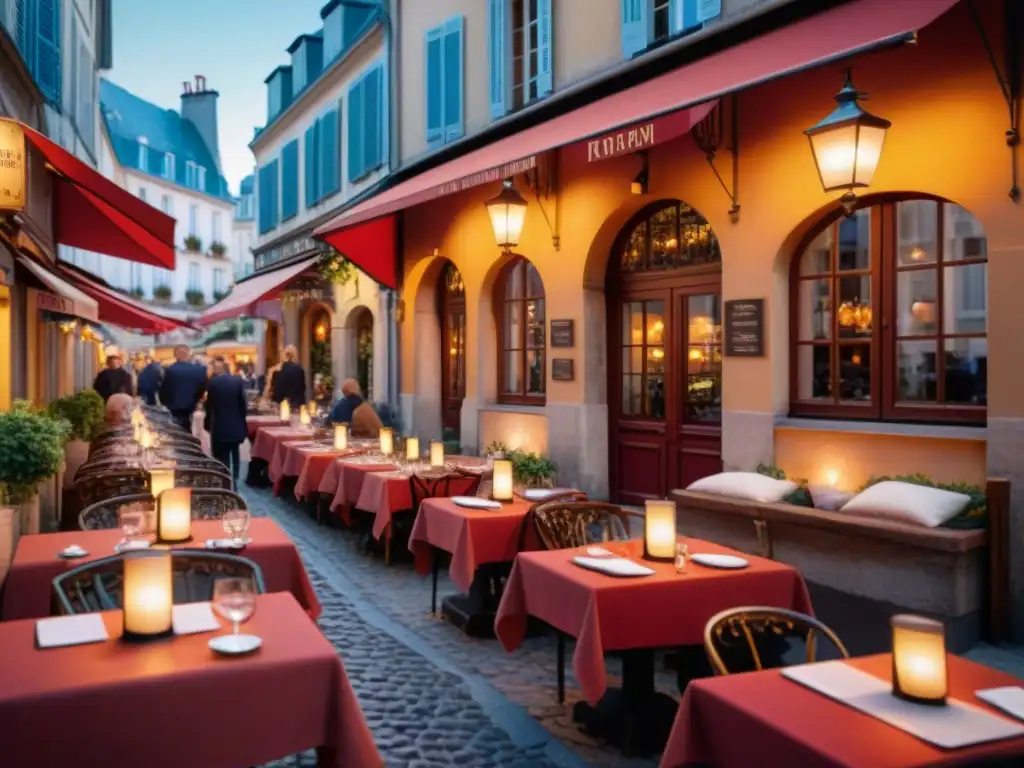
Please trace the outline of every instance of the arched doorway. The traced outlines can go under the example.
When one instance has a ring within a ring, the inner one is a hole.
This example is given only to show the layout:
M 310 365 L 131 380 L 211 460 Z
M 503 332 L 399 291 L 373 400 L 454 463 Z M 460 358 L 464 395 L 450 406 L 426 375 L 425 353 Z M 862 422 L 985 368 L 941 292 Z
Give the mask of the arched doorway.
M 369 309 L 362 308 L 355 317 L 356 356 L 356 376 L 365 399 L 373 402 L 375 393 L 373 388 L 374 374 L 373 367 L 374 363 L 373 354 L 374 345 L 373 332 L 373 316 Z
M 722 385 L 721 310 L 721 255 L 718 242 L 705 217 L 681 201 L 660 201 L 643 209 L 626 224 L 613 248 L 606 275 L 609 355 L 609 446 L 610 490 L 612 498 L 623 503 L 641 503 L 645 499 L 666 496 L 669 491 L 721 470 L 721 401 Z
M 307 309 L 307 320 L 306 324 L 308 337 L 310 383 L 314 401 L 320 406 L 329 408 L 333 400 L 334 385 L 332 371 L 331 328 L 331 314 L 329 308 L 321 304 L 315 304 Z
M 441 416 L 444 440 L 459 440 L 461 432 L 461 412 L 466 383 L 466 309 L 465 288 L 462 276 L 454 264 L 447 262 L 441 273 L 438 289 L 438 309 L 440 326 L 443 330 L 441 349 Z

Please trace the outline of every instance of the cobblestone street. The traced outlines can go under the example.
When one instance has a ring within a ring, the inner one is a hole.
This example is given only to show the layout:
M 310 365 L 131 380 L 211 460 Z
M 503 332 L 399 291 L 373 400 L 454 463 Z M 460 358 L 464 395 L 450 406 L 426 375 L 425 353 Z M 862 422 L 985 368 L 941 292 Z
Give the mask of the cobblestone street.
M 553 635 L 530 638 L 513 654 L 506 653 L 497 641 L 472 640 L 456 628 L 430 615 L 430 578 L 420 578 L 407 562 L 385 566 L 383 559 L 361 553 L 356 533 L 316 524 L 296 502 L 272 497 L 269 491 L 242 488 L 253 515 L 273 517 L 295 541 L 306 562 L 323 607 L 320 624 L 341 655 L 386 765 L 413 768 L 448 766 L 514 767 L 587 766 L 646 768 L 657 764 L 654 760 L 631 759 L 580 732 L 571 719 L 572 704 L 581 698 L 570 669 L 571 645 L 567 652 L 567 693 L 565 706 L 557 704 L 555 643 Z M 674 673 L 659 681 L 659 690 L 675 693 Z M 456 591 L 443 574 L 439 584 L 439 597 Z M 301 766 L 313 765 L 312 753 L 303 756 Z M 294 760 L 281 760 L 273 768 L 296 765 Z M 615 671 L 615 660 L 608 658 L 610 671 Z

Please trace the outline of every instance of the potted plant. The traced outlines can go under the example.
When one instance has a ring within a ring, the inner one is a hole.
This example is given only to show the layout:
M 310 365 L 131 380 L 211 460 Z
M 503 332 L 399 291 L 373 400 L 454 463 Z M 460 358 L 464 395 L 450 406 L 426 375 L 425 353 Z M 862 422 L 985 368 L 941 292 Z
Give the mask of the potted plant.
M 166 285 L 159 285 L 154 290 L 154 298 L 163 301 L 169 301 L 172 296 L 172 291 L 170 287 Z
M 63 487 L 67 489 L 72 485 L 76 472 L 88 457 L 89 444 L 103 429 L 105 418 L 105 405 L 101 396 L 95 390 L 89 389 L 53 401 L 47 411 L 53 417 L 65 420 L 70 426 L 69 438 L 64 447 L 65 467 Z
M 217 257 L 223 257 L 226 252 L 226 246 L 222 243 L 215 241 L 210 244 L 210 253 Z
M 140 299 L 144 298 L 144 292 L 143 287 L 137 286 L 131 290 L 130 293 L 134 298 Z
M 321 275 L 327 282 L 337 285 L 343 285 L 349 282 L 354 273 L 353 266 L 344 256 L 334 249 L 323 251 L 318 261 L 318 268 Z
M 186 302 L 191 306 L 202 306 L 205 302 L 205 294 L 200 290 L 188 290 L 185 294 Z
M 202 249 L 202 242 L 196 235 L 187 235 L 184 240 L 185 250 L 192 252 L 200 252 Z
M 0 414 L 0 505 L 16 508 L 14 524 L 18 533 L 37 533 L 39 529 L 39 492 L 42 482 L 57 475 L 64 458 L 64 445 L 71 430 L 68 422 L 36 409 L 24 401 L 18 401 L 12 410 Z
M 548 458 L 532 452 L 526 452 L 517 450 L 508 455 L 513 464 L 513 474 L 516 481 L 524 488 L 534 488 L 553 487 L 555 478 L 556 470 L 555 464 Z

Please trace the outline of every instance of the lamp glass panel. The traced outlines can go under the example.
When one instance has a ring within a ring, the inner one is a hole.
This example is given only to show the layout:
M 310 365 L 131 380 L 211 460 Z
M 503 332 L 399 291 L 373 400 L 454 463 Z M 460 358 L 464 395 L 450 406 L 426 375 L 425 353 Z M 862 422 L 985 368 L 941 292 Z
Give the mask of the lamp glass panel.
M 831 191 L 850 188 L 854 183 L 855 166 L 857 159 L 857 125 L 848 125 L 824 130 L 809 137 L 811 143 L 824 191 Z M 877 156 L 874 161 L 877 165 Z
M 857 146 L 854 182 L 855 186 L 870 186 L 881 156 L 887 129 L 873 126 L 860 126 Z

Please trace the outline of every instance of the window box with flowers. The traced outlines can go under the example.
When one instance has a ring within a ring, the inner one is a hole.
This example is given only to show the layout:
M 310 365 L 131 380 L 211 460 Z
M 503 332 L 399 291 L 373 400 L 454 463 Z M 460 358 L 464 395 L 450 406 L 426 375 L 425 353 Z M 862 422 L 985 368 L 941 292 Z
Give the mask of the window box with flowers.
M 138 299 L 142 299 L 145 295 L 142 286 L 137 286 L 130 290 L 130 295 Z
M 202 241 L 194 235 L 189 235 L 184 238 L 184 243 L 186 251 L 198 253 L 202 251 Z
M 170 300 L 172 297 L 172 291 L 170 287 L 166 285 L 159 285 L 154 290 L 154 299 L 165 302 Z
M 200 306 L 205 304 L 205 294 L 200 290 L 190 290 L 185 293 L 186 302 L 191 306 Z
M 220 258 L 224 257 L 226 253 L 226 247 L 222 242 L 213 241 L 210 246 L 210 254 L 215 257 Z

